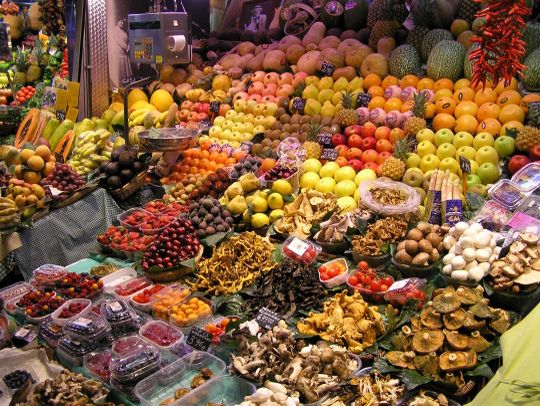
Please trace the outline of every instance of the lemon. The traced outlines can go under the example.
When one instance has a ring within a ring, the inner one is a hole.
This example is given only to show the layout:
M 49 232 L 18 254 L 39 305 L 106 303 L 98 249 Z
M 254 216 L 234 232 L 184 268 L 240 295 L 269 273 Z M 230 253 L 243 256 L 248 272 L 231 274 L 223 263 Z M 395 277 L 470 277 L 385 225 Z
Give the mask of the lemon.
M 272 192 L 275 192 L 281 194 L 282 196 L 286 196 L 291 194 L 292 192 L 292 186 L 286 180 L 280 179 L 276 181 L 275 181 L 272 186 Z
M 268 208 L 268 205 L 267 200 L 259 196 L 255 196 L 251 204 L 251 207 L 254 213 L 261 213 L 265 212 Z
M 267 203 L 268 201 L 268 207 L 271 209 L 280 209 L 284 206 L 284 201 L 282 195 L 278 193 L 272 193 L 268 198 Z
M 268 216 L 266 214 L 262 213 L 256 213 L 252 216 L 251 221 L 251 225 L 255 228 L 261 228 L 269 225 L 270 224 L 270 220 Z
M 270 213 L 269 218 L 271 223 L 275 222 L 277 220 L 285 215 L 285 214 L 284 210 L 280 209 L 276 209 L 271 212 Z

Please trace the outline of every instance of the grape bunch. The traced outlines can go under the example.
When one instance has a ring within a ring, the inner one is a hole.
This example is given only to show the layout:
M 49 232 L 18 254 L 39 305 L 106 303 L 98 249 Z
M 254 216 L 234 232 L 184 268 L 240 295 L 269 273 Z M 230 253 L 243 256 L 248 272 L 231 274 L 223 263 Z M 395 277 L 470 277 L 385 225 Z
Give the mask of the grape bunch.
M 86 184 L 86 180 L 67 164 L 61 164 L 57 163 L 53 171 L 45 178 L 41 182 L 42 185 L 49 185 L 61 191 L 70 193 L 75 191 Z M 63 200 L 68 197 L 65 193 L 57 196 L 58 200 Z

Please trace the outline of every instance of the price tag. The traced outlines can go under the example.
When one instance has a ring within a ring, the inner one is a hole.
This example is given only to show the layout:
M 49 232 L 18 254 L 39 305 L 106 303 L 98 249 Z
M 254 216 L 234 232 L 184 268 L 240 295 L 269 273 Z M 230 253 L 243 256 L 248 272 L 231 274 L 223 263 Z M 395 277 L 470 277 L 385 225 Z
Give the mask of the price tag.
M 82 327 L 87 327 L 93 322 L 91 321 L 93 320 L 82 317 L 80 318 L 79 318 L 73 323 L 76 325 Z
M 409 136 L 408 141 L 408 143 L 410 147 L 410 151 L 412 152 L 416 152 L 418 144 L 418 142 L 415 136 Z
M 471 165 L 469 160 L 463 156 L 460 156 L 460 167 L 462 171 L 463 172 L 469 174 L 471 173 Z
M 356 103 L 357 108 L 362 107 L 368 107 L 368 105 L 371 100 L 371 96 L 369 93 L 365 92 L 359 92 L 357 96 L 357 105 Z
M 52 87 L 46 87 L 43 94 L 42 101 L 42 109 L 50 110 L 50 111 L 54 110 L 55 104 L 56 106 L 57 96 L 57 90 L 59 90 Z
M 331 141 L 332 137 L 332 134 L 328 133 L 322 133 L 317 136 L 318 143 L 324 146 L 330 147 L 332 145 Z
M 412 14 L 409 14 L 409 15 L 405 21 L 403 22 L 403 26 L 409 30 L 410 31 L 414 28 L 415 24 L 414 25 L 414 20 Z
M 355 0 L 348 0 L 345 4 L 344 8 L 346 9 L 344 10 L 350 10 L 356 7 L 357 3 Z
M 324 148 L 321 154 L 320 159 L 322 160 L 335 161 L 335 160 L 338 156 L 338 151 L 333 148 Z
M 239 148 L 242 151 L 248 154 L 250 153 L 253 146 L 253 143 L 251 142 L 242 142 Z
M 528 105 L 528 112 L 530 117 L 536 116 L 539 113 L 540 109 L 540 101 L 536 101 L 534 102 L 529 102 Z
M 264 139 L 264 133 L 257 133 L 251 140 L 251 142 L 254 144 L 261 143 Z
M 54 187 L 50 186 L 49 185 L 49 190 L 50 190 L 52 197 L 57 196 L 63 193 L 62 191 Z M 58 159 L 57 160 L 57 162 L 60 162 Z
M 190 331 L 186 341 L 186 343 L 195 349 L 201 351 L 207 351 L 210 346 L 212 338 L 212 335 L 208 332 L 198 327 L 193 327 Z
M 111 312 L 119 312 L 123 310 L 123 306 L 118 302 L 114 301 L 116 302 L 111 302 L 107 304 L 107 305 Z
M 258 324 L 262 327 L 269 330 L 273 328 L 281 320 L 281 316 L 265 307 L 262 307 L 259 311 L 255 319 Z
M 335 70 L 335 65 L 330 62 L 323 60 L 322 63 L 321 72 L 326 76 L 332 76 Z
M 59 121 L 64 121 L 66 117 L 66 113 L 67 112 L 63 111 L 60 110 L 56 112 L 56 116 Z
M 300 256 L 301 256 L 306 252 L 309 247 L 309 244 L 297 238 L 295 238 L 289 243 L 288 247 L 291 251 Z
M 14 334 L 16 338 L 25 339 L 31 331 L 32 330 L 27 329 L 23 327 L 22 327 Z
M 204 131 L 205 130 L 209 129 L 211 125 L 210 120 L 207 118 L 203 120 L 199 123 L 199 129 Z
M 304 109 L 306 104 L 306 100 L 298 97 L 298 98 L 293 99 L 293 108 L 297 110 L 299 114 L 304 114 Z
M 214 113 L 218 113 L 220 108 L 220 102 L 218 101 L 211 101 L 209 107 L 209 111 Z

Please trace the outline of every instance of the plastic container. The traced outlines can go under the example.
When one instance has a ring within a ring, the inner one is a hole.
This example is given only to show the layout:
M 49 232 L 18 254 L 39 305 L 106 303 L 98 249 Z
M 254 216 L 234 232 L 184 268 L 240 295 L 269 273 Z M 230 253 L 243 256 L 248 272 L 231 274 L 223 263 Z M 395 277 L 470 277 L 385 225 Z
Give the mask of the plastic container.
M 203 368 L 207 368 L 214 374 L 214 378 L 210 378 L 204 384 L 211 382 L 224 373 L 226 366 L 223 361 L 205 352 L 194 351 L 162 369 L 158 372 L 143 380 L 138 383 L 135 388 L 135 392 L 142 405 L 147 406 L 152 406 L 162 404 L 160 403 L 167 399 L 175 398 L 175 392 L 180 389 L 188 389 L 192 391 L 192 381 L 200 373 Z M 183 397 L 179 397 L 171 405 L 183 405 Z
M 410 299 L 416 299 L 421 301 L 420 306 L 425 298 L 425 293 L 423 293 L 423 288 L 426 283 L 426 279 L 422 279 L 414 277 L 405 279 L 394 282 L 387 292 L 385 293 L 384 298 L 386 301 L 394 306 L 402 306 Z
M 540 220 L 540 209 L 539 211 L 540 203 L 540 196 L 536 195 L 530 195 L 525 198 L 519 205 L 515 210 Z M 505 223 L 511 218 L 509 216 Z
M 256 390 L 255 385 L 241 378 L 234 376 L 222 376 L 204 384 L 187 395 L 181 398 L 181 402 L 175 403 L 173 405 L 190 406 L 200 406 L 212 403 L 230 405 L 235 405 L 243 402 L 245 397 L 253 394 Z
M 24 308 L 17 306 L 20 297 L 16 297 L 4 303 L 4 308 L 7 313 L 15 317 L 19 316 L 24 315 Z
M 97 344 L 93 342 L 89 342 L 83 343 L 76 341 L 72 340 L 67 337 L 65 337 L 59 340 L 56 352 L 59 359 L 63 365 L 69 368 L 72 368 L 76 366 L 80 366 L 83 364 L 84 356 L 93 351 L 97 348 Z
M 168 351 L 182 340 L 184 336 L 180 330 L 160 320 L 151 320 L 139 329 L 139 335 L 151 343 L 162 351 Z
M 90 313 L 91 309 L 92 302 L 88 299 L 72 299 L 65 302 L 65 303 L 52 313 L 51 318 L 54 323 L 61 326 L 70 321 L 80 317 L 83 317 L 89 313 Z M 73 304 L 81 304 L 85 306 L 81 311 L 68 318 L 62 318 L 61 315 L 63 310 Z
M 130 301 L 130 305 L 134 308 L 141 311 L 146 312 L 151 312 L 151 304 L 153 296 L 157 293 L 165 288 L 165 285 L 158 284 L 154 284 L 142 290 L 131 296 Z M 147 294 L 151 295 L 148 302 L 140 302 L 138 299 Z
M 351 291 L 358 291 L 364 299 L 376 303 L 380 303 L 384 301 L 385 295 L 388 291 L 388 290 L 380 292 L 375 291 L 368 288 L 362 287 L 364 286 L 358 285 L 354 286 L 350 284 L 347 278 L 347 285 Z M 382 278 L 388 277 L 392 279 L 392 284 L 394 283 L 394 279 L 392 276 L 385 274 L 378 274 L 379 277 Z M 356 272 L 351 274 L 352 277 Z M 389 288 L 393 285 L 390 285 L 389 287 Z
M 498 231 L 509 221 L 512 216 L 512 211 L 500 204 L 496 201 L 492 200 L 487 200 L 477 212 L 472 221 L 480 223 L 484 228 L 489 230 Z
M 183 285 L 173 285 L 163 289 L 152 297 L 151 306 L 152 312 L 155 317 L 166 320 L 169 320 L 169 312 L 170 308 L 183 302 L 191 293 L 190 289 Z
M 540 186 L 540 162 L 536 161 L 528 164 L 523 167 L 512 176 L 511 181 L 519 187 L 523 192 L 527 194 L 532 192 Z
M 359 192 L 362 203 L 367 207 L 378 213 L 389 216 L 394 215 L 400 215 L 413 212 L 416 213 L 420 204 L 420 196 L 418 192 L 411 187 L 400 182 L 375 180 L 366 180 L 359 185 Z M 374 188 L 393 190 L 397 190 L 407 197 L 403 203 L 395 205 L 384 205 L 373 198 L 370 190 Z
M 0 290 L 0 298 L 6 303 L 14 299 L 21 297 L 25 294 L 33 290 L 32 286 L 28 283 L 24 282 L 21 282 L 8 286 Z
M 5 367 L 6 368 L 0 368 L 0 378 L 3 384 L 10 394 L 13 395 L 20 388 L 11 388 L 6 384 L 5 380 L 5 376 L 17 370 L 27 371 L 31 376 L 31 380 L 32 382 L 31 387 L 32 387 L 39 382 L 39 377 L 37 373 L 29 366 L 26 364 L 18 367 L 9 368 Z
M 90 374 L 99 379 L 107 383 L 109 382 L 111 374 L 110 369 L 110 363 L 112 358 L 112 354 L 110 350 L 107 349 L 102 351 L 97 351 L 91 352 L 85 355 L 83 359 L 83 364 L 85 368 Z
M 518 206 L 520 202 L 524 197 L 524 195 L 519 187 L 515 184 L 507 179 L 503 179 L 495 184 L 489 189 L 488 193 L 489 197 L 498 203 L 510 210 L 514 210 Z
M 115 356 L 120 356 L 128 353 L 134 350 L 134 349 L 149 346 L 148 342 L 142 338 L 138 335 L 131 335 L 125 337 L 119 338 L 112 343 L 111 350 Z
M 141 224 L 146 220 L 142 219 L 138 222 L 136 222 L 131 224 L 125 221 L 129 216 L 136 215 L 139 213 L 146 218 L 154 216 L 152 214 L 141 208 L 132 208 L 120 213 L 117 217 L 118 221 L 122 226 L 131 231 L 138 231 Z
M 211 301 L 203 297 L 197 296 L 192 296 L 184 302 L 179 305 L 179 307 L 184 306 L 189 306 L 191 300 L 198 299 L 196 300 L 204 302 L 209 305 L 209 310 L 201 313 L 197 313 L 196 317 L 190 318 L 184 321 L 182 317 L 177 313 L 173 312 L 172 308 L 169 317 L 169 322 L 173 325 L 181 328 L 182 329 L 196 325 L 199 325 L 207 322 L 209 318 L 213 313 L 213 306 Z
M 122 268 L 108 275 L 103 277 L 100 279 L 103 283 L 104 292 L 108 294 L 112 294 L 115 288 L 119 285 L 133 278 L 137 277 L 137 273 L 135 269 L 131 268 Z
M 59 340 L 65 337 L 62 326 L 55 323 L 51 320 L 50 322 L 44 323 L 40 326 L 40 338 L 46 342 L 50 347 L 56 348 L 58 344 Z
M 74 319 L 64 324 L 63 328 L 64 334 L 74 340 L 85 342 L 98 342 L 107 336 L 110 332 L 110 327 L 105 318 L 90 311 L 86 316 Z
M 390 261 L 391 257 L 390 253 L 379 255 L 374 256 L 366 255 L 360 253 L 353 250 L 352 255 L 354 264 L 357 265 L 362 261 L 366 261 L 371 268 L 377 268 L 382 267 Z
M 46 264 L 39 267 L 33 271 L 32 281 L 36 283 L 37 286 L 46 287 L 50 286 L 54 286 L 56 282 L 62 279 L 68 272 L 67 268 L 58 265 L 50 264 Z
M 319 245 L 311 241 L 303 239 L 293 236 L 289 236 L 283 244 L 281 249 L 283 254 L 290 259 L 299 262 L 306 264 L 311 264 L 318 256 L 322 249 Z
M 328 288 L 333 288 L 340 285 L 345 284 L 349 275 L 349 269 L 347 261 L 343 258 L 336 258 L 336 259 L 326 262 L 319 267 L 318 273 L 320 282 Z M 337 263 L 343 263 L 345 267 L 345 271 L 328 280 L 322 280 L 320 272 L 321 267 L 327 267 Z
M 128 300 L 132 295 L 136 293 L 145 288 L 149 287 L 152 283 L 150 280 L 144 277 L 140 277 L 131 279 L 118 285 L 114 288 L 114 293 L 117 298 Z
M 126 301 L 120 299 L 102 300 L 100 307 L 100 312 L 105 318 L 109 323 L 119 323 L 124 322 L 131 319 L 130 308 Z

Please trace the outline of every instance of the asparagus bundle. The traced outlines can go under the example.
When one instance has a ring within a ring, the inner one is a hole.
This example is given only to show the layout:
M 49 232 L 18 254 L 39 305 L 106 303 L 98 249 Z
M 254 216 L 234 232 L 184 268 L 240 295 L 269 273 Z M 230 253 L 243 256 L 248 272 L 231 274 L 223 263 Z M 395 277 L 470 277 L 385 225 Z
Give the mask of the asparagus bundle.
M 431 175 L 427 197 L 427 204 L 426 209 L 427 217 L 427 221 L 432 224 L 443 224 L 445 223 L 454 224 L 462 219 L 462 208 L 460 184 L 456 181 L 451 180 L 449 171 L 434 170 Z M 458 216 L 460 220 L 454 221 Z

